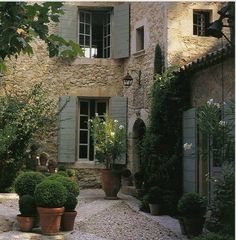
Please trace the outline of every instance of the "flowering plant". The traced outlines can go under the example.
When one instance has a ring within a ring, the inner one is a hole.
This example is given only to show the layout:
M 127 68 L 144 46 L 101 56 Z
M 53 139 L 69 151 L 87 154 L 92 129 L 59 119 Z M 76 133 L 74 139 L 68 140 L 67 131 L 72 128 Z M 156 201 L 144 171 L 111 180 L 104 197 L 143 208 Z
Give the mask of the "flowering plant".
M 116 159 L 122 158 L 126 152 L 126 130 L 125 126 L 118 124 L 118 120 L 114 120 L 106 114 L 104 119 L 100 118 L 97 113 L 94 119 L 90 119 L 90 125 L 91 135 L 94 141 L 95 149 L 96 160 L 100 162 L 104 162 L 107 169 L 111 169 L 114 164 Z

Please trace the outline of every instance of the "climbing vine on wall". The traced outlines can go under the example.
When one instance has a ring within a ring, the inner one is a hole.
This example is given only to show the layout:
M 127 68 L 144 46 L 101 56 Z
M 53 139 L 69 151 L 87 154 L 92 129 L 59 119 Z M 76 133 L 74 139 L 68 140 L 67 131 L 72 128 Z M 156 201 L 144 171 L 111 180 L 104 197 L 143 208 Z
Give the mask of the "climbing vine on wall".
M 142 170 L 144 172 L 145 180 L 145 190 L 147 191 L 152 186 L 158 186 L 172 194 L 176 197 L 176 202 L 182 191 L 182 114 L 184 110 L 188 108 L 189 96 L 188 84 L 184 77 L 179 74 L 174 73 L 174 68 L 169 68 L 161 74 L 156 74 L 154 82 L 151 90 L 150 99 L 150 105 L 149 122 L 145 136 L 141 144 Z

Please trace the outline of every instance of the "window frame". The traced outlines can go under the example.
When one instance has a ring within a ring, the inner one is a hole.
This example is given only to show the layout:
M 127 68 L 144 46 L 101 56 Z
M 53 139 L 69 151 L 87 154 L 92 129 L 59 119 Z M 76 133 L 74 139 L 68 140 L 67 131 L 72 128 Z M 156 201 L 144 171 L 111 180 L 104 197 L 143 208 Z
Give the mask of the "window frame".
M 207 30 L 210 24 L 212 15 L 212 10 L 210 9 L 193 9 L 193 36 L 206 37 L 208 37 Z

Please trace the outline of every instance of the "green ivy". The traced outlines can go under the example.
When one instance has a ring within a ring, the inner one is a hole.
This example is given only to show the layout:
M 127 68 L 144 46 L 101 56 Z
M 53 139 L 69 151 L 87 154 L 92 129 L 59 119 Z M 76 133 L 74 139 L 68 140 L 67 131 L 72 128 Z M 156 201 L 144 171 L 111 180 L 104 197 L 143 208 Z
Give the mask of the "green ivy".
M 182 115 L 183 111 L 188 107 L 189 99 L 188 85 L 184 78 L 174 73 L 174 68 L 170 68 L 161 74 L 157 74 L 151 89 L 150 100 L 150 108 L 149 121 L 145 135 L 140 145 L 141 153 L 141 165 L 142 169 L 145 173 L 145 190 L 148 191 L 153 186 L 158 186 L 165 190 L 169 191 L 177 197 L 172 200 L 176 202 L 172 204 L 176 206 L 178 199 L 181 196 L 182 190 Z

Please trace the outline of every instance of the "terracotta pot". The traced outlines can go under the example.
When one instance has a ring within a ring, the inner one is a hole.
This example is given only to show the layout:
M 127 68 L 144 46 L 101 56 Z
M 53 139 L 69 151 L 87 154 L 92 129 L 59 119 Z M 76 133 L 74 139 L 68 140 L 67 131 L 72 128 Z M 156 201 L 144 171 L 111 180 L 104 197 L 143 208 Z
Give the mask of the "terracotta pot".
M 17 216 L 17 220 L 18 220 L 21 231 L 25 232 L 29 232 L 31 231 L 33 227 L 34 219 L 33 217 L 29 217 L 23 216 L 20 214 L 18 215 Z
M 64 212 L 61 219 L 61 230 L 66 231 L 72 231 L 74 228 L 74 224 L 75 218 L 77 214 L 77 212 L 76 211 L 73 211 L 69 212 Z
M 183 217 L 184 225 L 186 233 L 188 237 L 195 236 L 197 236 L 201 234 L 202 232 L 203 227 L 205 220 L 205 218 L 201 217 L 195 217 L 191 218 Z
M 58 233 L 60 228 L 61 218 L 62 215 L 64 211 L 64 207 L 58 208 L 47 208 L 37 207 L 40 218 L 40 225 L 42 233 L 46 235 L 54 235 Z
M 151 215 L 160 215 L 160 204 L 153 204 L 149 203 L 149 206 Z
M 117 195 L 120 189 L 121 185 L 121 176 L 112 172 L 112 170 L 103 169 L 101 172 L 101 178 L 102 188 L 104 191 L 106 196 L 105 199 L 115 200 L 118 199 Z

